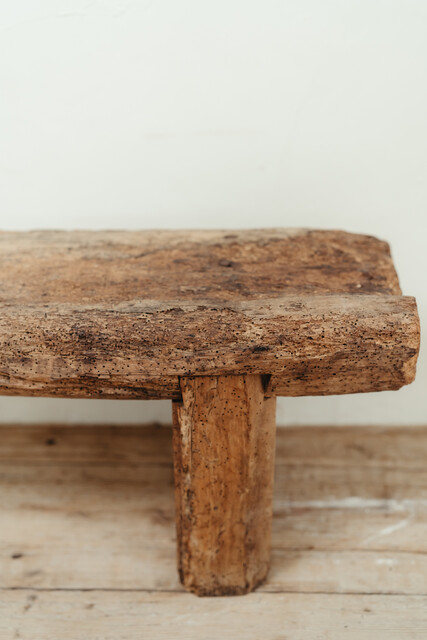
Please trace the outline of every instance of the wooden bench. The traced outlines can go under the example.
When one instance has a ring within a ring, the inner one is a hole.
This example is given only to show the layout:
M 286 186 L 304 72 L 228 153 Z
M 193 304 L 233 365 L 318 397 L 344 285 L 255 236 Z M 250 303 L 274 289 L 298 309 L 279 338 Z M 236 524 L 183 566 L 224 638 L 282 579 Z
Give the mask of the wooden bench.
M 4 395 L 136 399 L 167 398 L 173 400 L 175 485 L 179 573 L 186 588 L 200 595 L 243 594 L 253 589 L 265 579 L 269 566 L 275 435 L 275 397 L 354 393 L 397 389 L 413 380 L 419 346 L 419 322 L 414 298 L 402 296 L 387 244 L 372 237 L 335 231 L 269 229 L 244 231 L 205 231 L 83 232 L 47 231 L 0 234 L 0 393 Z

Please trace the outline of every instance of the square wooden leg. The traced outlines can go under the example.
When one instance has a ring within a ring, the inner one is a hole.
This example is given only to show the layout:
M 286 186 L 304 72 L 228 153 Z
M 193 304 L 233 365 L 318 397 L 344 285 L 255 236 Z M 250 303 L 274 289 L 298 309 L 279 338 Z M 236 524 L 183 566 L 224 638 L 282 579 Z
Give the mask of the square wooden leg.
M 265 398 L 261 375 L 233 375 L 192 377 L 180 379 L 182 400 L 173 403 L 174 466 L 178 554 L 178 565 L 181 581 L 186 588 L 200 596 L 243 594 L 251 591 L 264 581 L 268 571 L 270 556 L 275 440 L 275 398 Z

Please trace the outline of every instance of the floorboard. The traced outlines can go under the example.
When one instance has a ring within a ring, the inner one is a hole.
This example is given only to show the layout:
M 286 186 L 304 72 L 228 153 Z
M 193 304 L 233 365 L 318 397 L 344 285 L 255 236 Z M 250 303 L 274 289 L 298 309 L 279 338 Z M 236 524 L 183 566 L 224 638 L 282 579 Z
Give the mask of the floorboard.
M 0 434 L 0 639 L 44 640 L 146 638 L 216 638 L 239 637 L 264 640 L 406 639 L 427 637 L 427 427 L 389 428 L 348 427 L 342 428 L 316 427 L 283 428 L 278 430 L 272 564 L 268 582 L 254 594 L 239 598 L 199 599 L 182 591 L 176 572 L 171 440 L 170 428 L 157 425 L 123 426 L 1 425 Z

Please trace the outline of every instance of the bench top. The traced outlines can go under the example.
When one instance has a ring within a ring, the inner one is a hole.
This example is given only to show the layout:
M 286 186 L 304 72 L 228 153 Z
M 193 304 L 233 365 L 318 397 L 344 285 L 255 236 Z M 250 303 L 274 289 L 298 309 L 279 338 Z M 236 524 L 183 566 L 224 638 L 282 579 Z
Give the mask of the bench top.
M 342 232 L 293 229 L 270 229 L 237 231 L 44 231 L 0 233 L 0 394 L 65 396 L 70 397 L 179 398 L 179 376 L 264 373 L 268 393 L 279 395 L 306 395 L 348 393 L 399 388 L 413 380 L 419 344 L 419 323 L 414 299 L 402 296 L 387 243 L 370 236 Z

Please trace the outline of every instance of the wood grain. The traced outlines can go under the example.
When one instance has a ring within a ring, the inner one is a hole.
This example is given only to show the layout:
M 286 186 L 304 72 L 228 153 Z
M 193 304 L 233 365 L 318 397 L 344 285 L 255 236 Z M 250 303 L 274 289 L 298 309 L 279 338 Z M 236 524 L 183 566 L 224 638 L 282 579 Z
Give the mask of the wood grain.
M 90 304 L 114 304 L 144 299 L 163 301 L 174 300 L 189 301 L 210 299 L 220 301 L 265 298 L 286 294 L 297 295 L 320 293 L 349 293 L 401 295 L 388 244 L 370 236 L 334 231 L 295 229 L 252 229 L 235 231 L 197 230 L 149 231 L 58 231 L 0 232 L 0 269 L 1 277 L 0 300 L 1 304 L 28 305 L 75 303 Z
M 174 464 L 179 575 L 184 586 L 198 595 L 240 595 L 251 591 L 266 579 L 270 560 L 275 438 L 275 398 L 265 399 L 261 376 L 238 376 L 216 377 L 203 376 L 181 380 L 182 401 L 173 403 L 174 427 Z
M 260 301 L 229 302 L 226 307 L 218 304 L 184 305 L 178 301 L 167 304 L 144 301 L 121 307 L 68 305 L 39 307 L 3 307 L 0 319 L 0 392 L 4 394 L 42 396 L 144 398 L 179 397 L 178 376 L 198 375 L 270 374 L 272 378 L 271 393 L 277 395 L 335 394 L 397 389 L 413 380 L 419 345 L 419 323 L 414 299 L 409 297 L 345 295 L 318 295 L 303 299 L 288 296 Z
M 175 568 L 175 545 L 171 429 L 155 427 L 25 426 L 0 426 L 0 543 L 0 588 L 86 588 L 180 590 Z M 427 428 L 309 428 L 277 429 L 277 456 L 274 501 L 272 570 L 263 591 L 383 592 L 394 593 L 427 593 L 427 536 L 427 473 L 422 467 L 426 453 Z M 399 466 L 397 454 L 406 462 Z
M 271 375 L 271 395 L 307 395 L 348 393 L 396 389 L 413 380 L 419 344 L 419 323 L 414 298 L 402 297 L 387 244 L 371 237 L 341 232 L 273 229 L 232 232 L 203 231 L 179 232 L 41 232 L 0 234 L 0 393 L 15 395 L 134 398 L 180 398 L 179 376 L 260 374 Z
M 272 567 L 267 581 L 256 593 L 240 598 L 198 599 L 184 592 L 176 574 L 171 429 L 157 426 L 0 425 L 0 637 L 5 640 L 50 640 L 141 639 L 241 637 L 242 627 L 248 639 L 335 640 L 422 640 L 427 635 L 427 473 L 424 466 L 427 449 L 427 427 L 303 427 L 278 429 L 274 503 Z
M 423 640 L 427 633 L 427 598 L 423 596 L 346 595 L 302 594 L 251 594 L 230 606 L 230 600 L 223 598 L 197 600 L 189 594 L 130 592 L 35 592 L 30 590 L 15 593 L 11 592 L 2 595 L 0 603 L 0 633 L 5 640 L 31 640 L 41 637 L 45 640 L 78 640 L 82 638 L 89 640 L 140 640 L 142 636 L 155 640 L 198 640 L 202 637 L 207 640 L 242 638 L 242 627 L 247 640 L 377 640 Z

